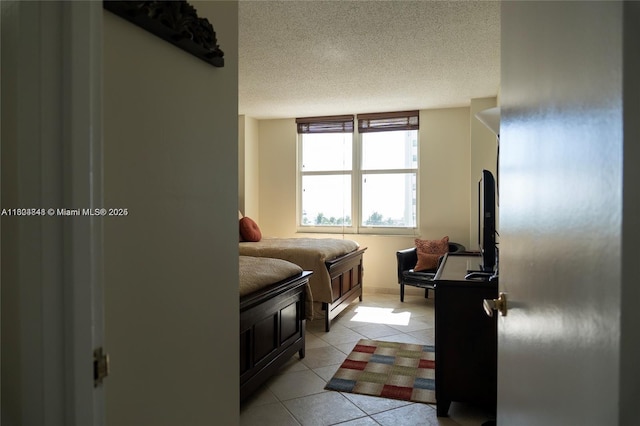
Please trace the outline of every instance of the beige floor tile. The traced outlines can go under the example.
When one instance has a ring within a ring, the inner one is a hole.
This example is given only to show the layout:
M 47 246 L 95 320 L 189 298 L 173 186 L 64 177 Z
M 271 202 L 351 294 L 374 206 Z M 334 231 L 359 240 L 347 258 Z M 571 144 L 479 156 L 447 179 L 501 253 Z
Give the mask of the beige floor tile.
M 374 340 L 382 336 L 385 336 L 397 333 L 397 329 L 395 329 L 385 324 L 367 324 L 358 326 L 352 328 L 352 330 L 364 336 L 369 339 Z
M 323 347 L 306 350 L 306 356 L 302 361 L 308 368 L 313 369 L 342 363 L 347 356 L 341 351 L 332 346 L 326 346 L 328 347 Z
M 298 354 L 297 354 L 292 357 L 280 368 L 276 374 L 278 375 L 298 371 L 308 370 L 308 367 L 303 363 Z
M 316 335 L 321 339 L 330 344 L 333 345 L 344 343 L 356 342 L 366 337 L 352 330 L 338 324 L 331 327 L 331 331 L 322 335 Z
M 241 404 L 241 411 L 262 405 L 271 404 L 278 401 L 277 397 L 268 389 L 268 382 L 263 385 L 244 401 Z
M 313 369 L 314 372 L 323 379 L 328 382 L 335 374 L 341 365 L 342 364 L 335 364 L 330 366 L 315 368 L 317 369 Z
M 342 394 L 362 410 L 369 415 L 375 414 L 412 404 L 411 402 L 398 400 L 358 394 L 342 393 Z
M 312 395 L 307 397 L 290 400 L 283 403 L 285 406 L 303 426 L 325 426 L 334 425 L 343 422 L 366 417 L 365 413 L 338 392 L 328 392 L 322 394 Z
M 393 342 L 404 343 L 425 344 L 422 340 L 408 334 L 402 333 L 398 333 L 392 335 L 380 337 L 378 340 Z
M 353 420 L 345 422 L 339 423 L 339 426 L 379 426 L 379 424 L 374 420 L 370 417 L 362 417 L 364 418 L 360 418 Z
M 356 310 L 359 305 L 355 304 L 352 304 L 336 318 L 332 322 L 332 327 L 334 323 L 335 324 L 339 324 L 348 328 L 354 325 L 351 320 L 357 314 Z
M 414 318 L 410 318 L 409 324 L 405 325 L 389 325 L 400 332 L 405 333 L 418 330 L 422 330 L 434 327 L 434 322 L 430 321 L 425 321 L 426 320 L 413 317 Z
M 325 341 L 321 339 L 316 335 L 312 333 L 306 333 L 305 340 L 305 348 L 308 349 L 316 348 L 320 347 L 329 346 L 331 345 Z
M 324 388 L 327 382 L 310 370 L 298 371 L 276 376 L 269 383 L 269 390 L 281 401 L 289 400 L 291 399 L 310 395 L 325 392 Z
M 258 406 L 245 410 L 241 410 L 240 417 L 240 424 L 243 426 L 299 426 L 300 424 L 279 401 L 271 404 Z
M 457 422 L 450 418 L 446 417 L 438 417 L 435 409 L 426 404 L 415 403 L 373 415 L 371 417 L 382 426 L 429 426 L 433 425 L 448 426 L 460 426 Z
M 426 311 L 434 309 L 435 303 L 435 299 L 431 292 L 429 298 L 425 298 L 422 296 L 409 297 L 405 297 L 405 302 L 401 302 L 400 306 L 405 306 L 409 309 L 413 311 L 420 311 L 424 310 Z
M 421 340 L 422 343 L 427 344 L 435 344 L 435 329 L 433 328 L 429 328 L 429 329 L 414 331 L 407 333 L 409 335 Z
M 347 355 L 351 353 L 357 342 L 351 342 L 347 343 L 334 345 L 333 346 L 345 354 L 345 360 Z

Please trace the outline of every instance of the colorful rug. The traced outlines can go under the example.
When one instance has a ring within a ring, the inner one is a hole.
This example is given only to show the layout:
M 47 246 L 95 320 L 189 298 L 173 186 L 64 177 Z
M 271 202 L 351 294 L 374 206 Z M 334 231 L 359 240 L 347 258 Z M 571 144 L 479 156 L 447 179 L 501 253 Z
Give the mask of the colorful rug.
M 433 345 L 424 345 L 388 342 L 362 339 L 356 345 L 324 389 L 425 403 L 435 403 L 435 354 Z

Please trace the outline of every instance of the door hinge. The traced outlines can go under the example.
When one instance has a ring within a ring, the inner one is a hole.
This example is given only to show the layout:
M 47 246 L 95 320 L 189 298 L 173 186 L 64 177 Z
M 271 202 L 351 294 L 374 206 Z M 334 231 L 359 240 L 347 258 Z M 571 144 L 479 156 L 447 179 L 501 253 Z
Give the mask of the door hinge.
M 109 375 L 109 355 L 104 352 L 102 346 L 94 350 L 93 364 L 94 376 L 94 387 L 98 387 L 103 383 L 103 379 Z

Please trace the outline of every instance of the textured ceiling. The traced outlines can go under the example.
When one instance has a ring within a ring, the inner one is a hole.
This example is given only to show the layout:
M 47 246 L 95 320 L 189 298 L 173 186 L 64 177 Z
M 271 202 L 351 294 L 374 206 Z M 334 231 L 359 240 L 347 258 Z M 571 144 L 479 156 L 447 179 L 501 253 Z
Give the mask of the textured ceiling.
M 497 95 L 500 78 L 500 2 L 484 1 L 399 1 L 239 1 L 239 113 L 256 118 L 276 118 L 448 107 L 469 105 L 470 99 Z

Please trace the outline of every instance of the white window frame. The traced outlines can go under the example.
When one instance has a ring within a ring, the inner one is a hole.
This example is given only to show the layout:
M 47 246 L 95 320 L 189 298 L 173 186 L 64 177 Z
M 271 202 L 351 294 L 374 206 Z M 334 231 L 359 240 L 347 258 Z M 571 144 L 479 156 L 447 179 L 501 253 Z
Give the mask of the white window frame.
M 302 167 L 303 143 L 304 134 L 297 134 L 297 171 L 296 198 L 297 202 L 296 215 L 296 228 L 298 233 L 350 234 L 395 235 L 415 235 L 419 227 L 420 206 L 420 133 L 417 129 L 417 167 L 409 169 L 382 169 L 362 170 L 362 136 L 355 125 L 352 135 L 352 167 L 350 171 L 325 171 L 305 172 Z M 416 222 L 414 227 L 361 226 L 362 218 L 362 179 L 364 174 L 389 174 L 392 173 L 416 173 Z M 302 224 L 302 180 L 304 175 L 338 175 L 340 174 L 351 175 L 351 226 L 315 226 Z

